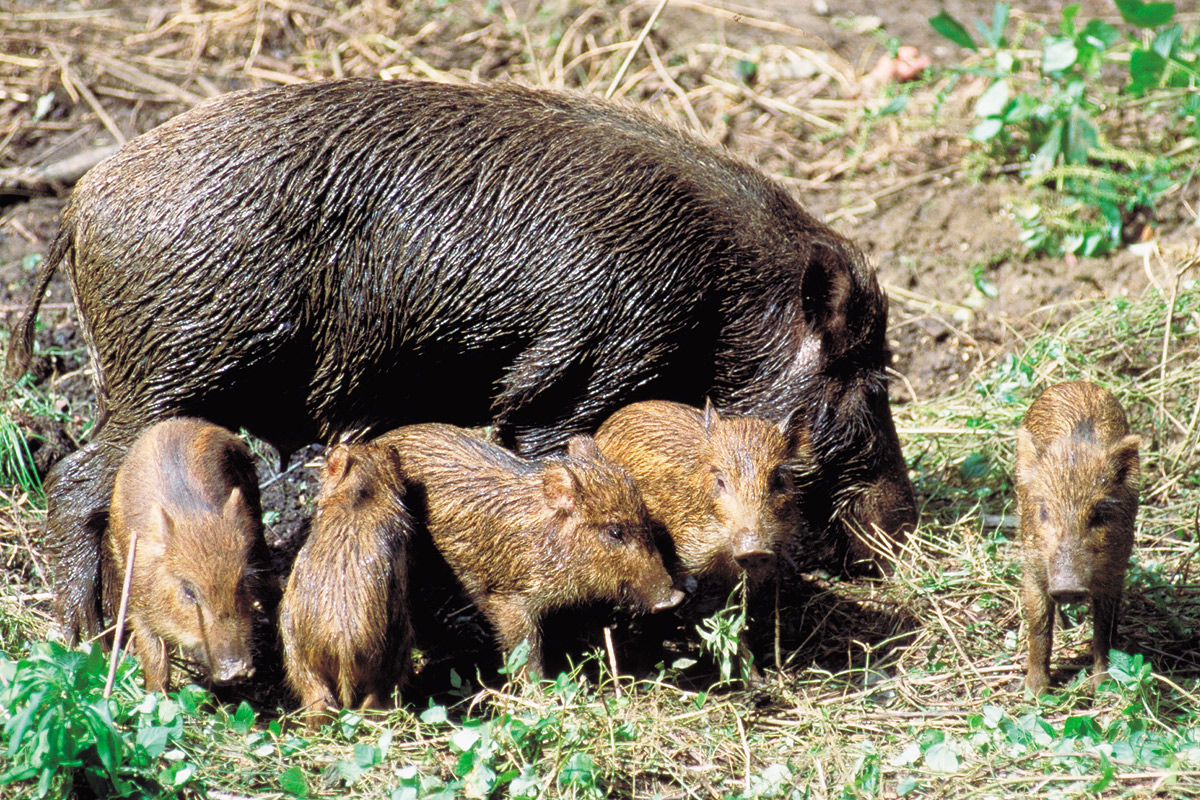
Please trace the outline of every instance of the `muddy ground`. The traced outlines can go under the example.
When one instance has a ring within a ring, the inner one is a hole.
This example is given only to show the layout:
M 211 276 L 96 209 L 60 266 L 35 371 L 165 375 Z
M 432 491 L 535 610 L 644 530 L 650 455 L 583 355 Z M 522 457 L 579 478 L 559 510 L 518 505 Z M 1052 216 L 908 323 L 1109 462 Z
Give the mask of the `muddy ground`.
M 954 392 L 1028 335 L 1070 315 L 1074 301 L 1141 293 L 1151 280 L 1165 281 L 1165 264 L 1124 251 L 1105 258 L 1044 258 L 1025 255 L 1011 208 L 1025 193 L 1011 166 L 983 157 L 965 138 L 982 81 L 950 73 L 966 55 L 933 32 L 926 20 L 944 7 L 962 21 L 990 18 L 991 1 L 882 3 L 865 0 L 766 0 L 752 8 L 731 3 L 672 0 L 627 75 L 621 94 L 709 137 L 783 181 L 801 201 L 866 250 L 891 298 L 890 338 L 895 352 L 894 403 L 922 401 Z M 514 79 L 603 90 L 655 4 L 648 2 L 415 2 L 406 4 L 207 0 L 158 3 L 11 0 L 0 9 L 0 310 L 10 325 L 29 299 L 36 263 L 53 238 L 70 179 L 39 186 L 27 170 L 60 166 L 133 137 L 207 97 L 223 91 L 345 74 L 468 80 Z M 95 409 L 65 277 L 60 270 L 43 305 L 36 374 L 68 421 L 51 427 L 27 419 L 43 436 L 31 438 L 43 470 L 84 436 Z M 277 474 L 266 451 L 263 465 L 272 533 L 284 562 L 302 533 L 311 498 L 313 471 L 297 458 L 286 475 Z M 1163 253 L 1191 246 L 1196 237 L 1192 180 L 1161 206 L 1152 231 Z M 924 79 L 902 87 L 874 82 L 867 75 L 894 44 L 912 45 L 933 61 Z M 1057 13 L 1057 2 L 1027 0 L 1013 16 L 1017 21 Z M 889 97 L 909 93 L 909 109 L 899 116 L 872 115 Z M 756 81 L 748 87 L 737 82 L 741 61 L 756 64 Z M 1087 2 L 1082 15 L 1112 14 L 1108 3 Z

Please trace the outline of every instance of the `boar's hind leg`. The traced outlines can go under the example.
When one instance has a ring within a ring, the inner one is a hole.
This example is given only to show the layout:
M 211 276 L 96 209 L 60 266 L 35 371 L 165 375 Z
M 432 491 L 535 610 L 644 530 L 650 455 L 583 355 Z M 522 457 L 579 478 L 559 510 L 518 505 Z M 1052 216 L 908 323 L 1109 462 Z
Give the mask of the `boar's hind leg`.
M 132 435 L 115 437 L 113 426 L 105 426 L 103 435 L 59 462 L 48 474 L 45 486 L 47 502 L 47 538 L 50 551 L 56 555 L 54 582 L 54 607 L 59 637 L 70 645 L 96 636 L 100 629 L 100 619 L 98 586 L 100 578 L 100 543 L 106 525 L 115 474 Z
M 1092 682 L 1095 687 L 1107 677 L 1108 657 L 1116 633 L 1121 595 L 1120 590 L 1113 592 L 1097 592 L 1093 594 L 1093 640 L 1092 644 L 1093 662 L 1093 673 Z

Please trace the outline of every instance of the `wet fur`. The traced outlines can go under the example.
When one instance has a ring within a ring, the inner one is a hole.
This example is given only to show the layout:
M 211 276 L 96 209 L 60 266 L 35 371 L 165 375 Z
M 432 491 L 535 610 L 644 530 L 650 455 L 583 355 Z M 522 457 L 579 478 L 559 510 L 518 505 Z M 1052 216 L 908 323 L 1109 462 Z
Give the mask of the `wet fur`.
M 678 599 L 653 538 L 653 530 L 640 495 L 629 475 L 603 458 L 589 436 L 573 437 L 569 454 L 531 462 L 453 426 L 431 424 L 402 427 L 376 440 L 395 449 L 399 455 L 416 515 L 468 594 L 490 623 L 505 654 L 525 640 L 531 645 L 527 668 L 538 675 L 542 668 L 540 620 L 550 610 L 604 599 L 646 610 Z
M 124 451 L 144 426 L 171 415 L 192 414 L 253 432 L 287 456 L 310 441 L 379 433 L 405 423 L 434 419 L 465 425 L 493 424 L 501 441 L 527 456 L 547 455 L 627 402 L 656 397 L 700 405 L 706 396 L 733 413 L 790 421 L 789 437 L 802 514 L 847 564 L 871 555 L 858 529 L 877 525 L 899 537 L 917 519 L 913 494 L 887 403 L 886 299 L 860 251 L 802 209 L 783 188 L 726 154 L 635 109 L 579 94 L 496 84 L 473 86 L 349 79 L 235 93 L 208 102 L 133 140 L 78 183 L 26 314 L 12 337 L 9 374 L 26 369 L 41 292 L 59 263 L 65 263 L 96 379 L 100 415 L 90 443 L 55 466 L 47 478 L 48 537 L 57 557 L 56 610 L 66 638 L 95 633 L 98 542 L 114 473 Z
M 1029 408 L 1018 436 L 1016 470 L 1023 566 L 1023 602 L 1028 641 L 1026 684 L 1036 695 L 1048 686 L 1054 616 L 1057 605 L 1050 593 L 1076 587 L 1084 589 L 1091 601 L 1093 616 L 1093 680 L 1098 683 L 1106 674 L 1109 651 L 1116 633 L 1124 579 L 1133 544 L 1135 520 L 1138 506 L 1139 440 L 1130 434 L 1123 408 L 1110 392 L 1094 384 L 1076 381 L 1049 386 Z
M 413 523 L 403 503 L 405 488 L 396 455 L 386 446 L 372 443 L 361 445 L 339 445 L 328 454 L 311 534 L 295 560 L 280 609 L 280 629 L 288 682 L 304 710 L 316 712 L 345 707 L 379 707 L 387 703 L 395 686 L 403 687 L 409 671 L 412 633 L 408 604 L 408 565 Z
M 777 426 L 759 419 L 726 416 L 667 401 L 647 401 L 627 406 L 608 418 L 595 435 L 597 444 L 607 457 L 630 472 L 644 497 L 652 518 L 663 526 L 671 538 L 677 559 L 677 576 L 714 579 L 728 591 L 744 572 L 735 556 L 745 548 L 777 554 L 800 533 L 801 523 L 791 489 L 790 477 L 783 469 L 789 457 L 786 436 Z M 726 489 L 719 489 L 718 476 Z M 753 574 L 756 581 L 765 575 Z
M 245 445 L 225 429 L 194 419 L 173 419 L 152 426 L 134 443 L 117 474 L 105 545 L 105 593 L 110 616 L 116 618 L 132 531 L 139 532 L 126 623 L 131 632 L 129 647 L 141 661 L 148 691 L 165 690 L 170 684 L 169 651 L 178 648 L 212 672 L 225 665 L 245 663 L 242 673 L 253 669 L 252 633 L 255 616 L 272 611 L 278 595 L 266 573 L 266 551 L 263 537 L 257 480 L 251 457 Z M 183 582 L 197 595 L 194 602 L 183 593 Z

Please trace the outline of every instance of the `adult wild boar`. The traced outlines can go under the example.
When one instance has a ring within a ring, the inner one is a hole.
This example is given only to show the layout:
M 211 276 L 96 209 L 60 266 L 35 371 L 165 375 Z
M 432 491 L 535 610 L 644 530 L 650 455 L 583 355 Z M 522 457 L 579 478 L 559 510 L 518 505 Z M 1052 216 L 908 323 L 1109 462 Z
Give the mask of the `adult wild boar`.
M 84 177 L 64 211 L 62 229 L 43 266 L 31 305 L 14 334 L 9 373 L 26 368 L 38 302 L 56 265 L 65 260 L 92 361 L 101 411 L 92 440 L 48 475 L 49 532 L 58 549 L 57 606 L 68 636 L 96 630 L 97 538 L 121 453 L 141 428 L 168 415 L 191 414 L 255 433 L 287 456 L 305 444 L 351 432 L 369 436 L 415 421 L 437 420 L 466 426 L 493 423 L 502 442 L 526 456 L 546 455 L 628 402 L 657 397 L 700 406 L 706 398 L 732 413 L 787 421 L 802 511 L 811 529 L 856 557 L 867 553 L 854 531 L 874 524 L 894 537 L 915 521 L 913 494 L 887 402 L 886 299 L 859 250 L 799 207 L 788 192 L 739 160 L 640 111 L 578 94 L 502 84 L 465 86 L 358 79 L 245 91 L 216 98 L 139 137 Z

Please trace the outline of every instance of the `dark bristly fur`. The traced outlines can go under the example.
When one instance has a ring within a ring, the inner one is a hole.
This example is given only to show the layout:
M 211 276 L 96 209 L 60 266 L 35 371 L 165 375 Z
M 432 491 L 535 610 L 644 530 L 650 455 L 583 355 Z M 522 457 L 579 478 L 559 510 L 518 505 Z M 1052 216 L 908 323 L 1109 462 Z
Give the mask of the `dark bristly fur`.
M 1093 613 L 1093 681 L 1097 683 L 1106 675 L 1109 649 L 1116 634 L 1123 583 L 1133 543 L 1138 502 L 1139 438 L 1130 434 L 1123 407 L 1108 390 L 1091 383 L 1076 381 L 1049 386 L 1032 404 L 1018 433 L 1016 470 L 1023 560 L 1023 601 L 1028 640 L 1026 684 L 1036 695 L 1048 686 L 1054 614 L 1058 603 L 1090 599 Z
M 337 446 L 327 456 L 311 534 L 295 560 L 280 608 L 280 631 L 288 680 L 304 711 L 319 712 L 344 707 L 379 707 L 387 703 L 394 687 L 403 686 L 410 667 L 411 629 L 408 606 L 408 565 L 413 523 L 403 501 L 405 489 L 398 458 L 391 448 L 375 443 Z
M 646 612 L 675 606 L 683 596 L 675 589 L 654 541 L 653 528 L 640 495 L 629 475 L 605 459 L 589 436 L 572 436 L 567 455 L 530 462 L 458 428 L 437 423 L 399 428 L 376 441 L 396 449 L 412 496 L 423 497 L 424 527 L 468 594 L 492 626 L 502 651 L 509 652 L 524 640 L 530 644 L 527 668 L 536 675 L 542 672 L 541 620 L 550 610 L 596 601 L 620 602 Z
M 10 375 L 26 368 L 41 290 L 60 261 L 66 263 L 95 376 L 101 412 L 90 443 L 55 466 L 47 480 L 49 540 L 57 555 L 56 608 L 66 638 L 96 631 L 97 540 L 120 455 L 143 427 L 164 417 L 188 413 L 251 431 L 288 455 L 300 446 L 353 431 L 372 436 L 405 423 L 434 419 L 464 425 L 494 424 L 499 439 L 527 457 L 552 453 L 626 403 L 654 397 L 700 405 L 706 396 L 731 413 L 787 421 L 801 512 L 816 535 L 854 561 L 871 556 L 859 529 L 899 536 L 916 521 L 915 503 L 887 401 L 886 299 L 864 257 L 852 244 L 804 211 L 784 189 L 720 150 L 662 124 L 644 112 L 578 94 L 501 84 L 461 86 L 349 79 L 236 93 L 205 103 L 131 142 L 80 180 L 9 355 Z
M 120 598 L 132 531 L 138 532 L 127 619 L 131 634 L 129 646 L 142 663 L 147 690 L 166 690 L 170 680 L 169 648 L 178 648 L 206 667 L 214 683 L 224 683 L 249 677 L 254 671 L 252 638 L 255 615 L 272 612 L 279 595 L 265 574 L 266 562 L 257 479 L 249 451 L 241 441 L 222 428 L 194 419 L 172 419 L 154 425 L 135 441 L 117 472 L 105 547 L 106 603 L 113 617 Z

